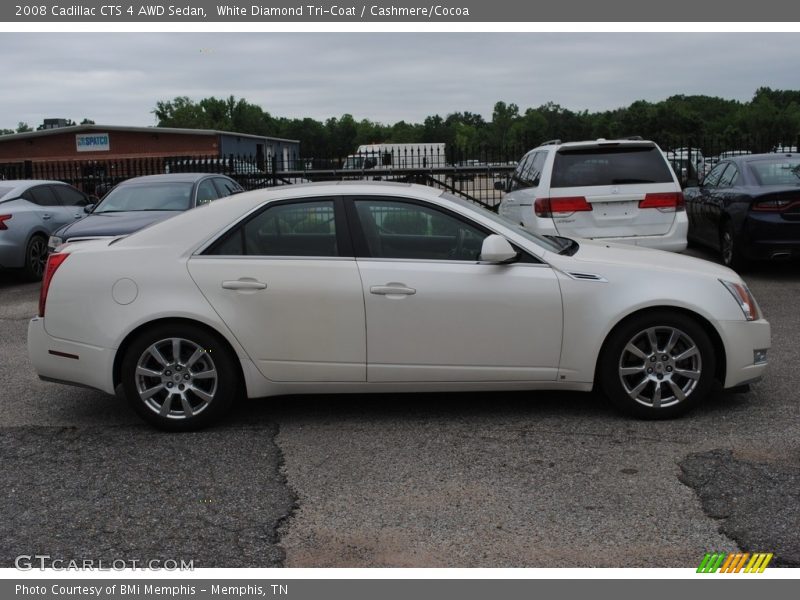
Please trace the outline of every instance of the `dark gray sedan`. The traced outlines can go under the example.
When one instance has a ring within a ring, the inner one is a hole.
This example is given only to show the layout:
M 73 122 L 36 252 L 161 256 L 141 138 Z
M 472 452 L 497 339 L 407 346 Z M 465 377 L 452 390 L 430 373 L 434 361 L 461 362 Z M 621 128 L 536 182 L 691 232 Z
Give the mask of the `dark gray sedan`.
M 209 173 L 175 173 L 131 178 L 117 185 L 96 205 L 90 209 L 90 214 L 79 222 L 70 224 L 57 230 L 49 239 L 50 252 L 64 243 L 104 237 L 113 237 L 132 233 L 156 222 L 162 221 L 181 212 L 242 191 L 242 187 L 234 180 L 224 175 Z
M 688 240 L 719 250 L 724 263 L 735 268 L 742 268 L 749 260 L 768 259 L 800 259 L 800 153 L 771 153 L 728 157 L 715 165 L 699 186 L 685 189 L 684 194 L 689 223 Z

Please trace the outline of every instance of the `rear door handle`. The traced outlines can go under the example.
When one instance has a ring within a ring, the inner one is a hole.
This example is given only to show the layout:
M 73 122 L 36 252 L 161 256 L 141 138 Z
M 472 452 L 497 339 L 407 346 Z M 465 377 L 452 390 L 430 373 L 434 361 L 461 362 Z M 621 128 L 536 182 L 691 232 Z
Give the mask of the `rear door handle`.
M 405 286 L 401 284 L 389 284 L 381 286 L 370 286 L 370 294 L 381 295 L 412 295 L 416 294 L 416 289 Z
M 253 279 L 244 278 L 237 280 L 233 280 L 223 281 L 221 285 L 223 289 L 234 290 L 262 290 L 267 288 L 267 284 Z

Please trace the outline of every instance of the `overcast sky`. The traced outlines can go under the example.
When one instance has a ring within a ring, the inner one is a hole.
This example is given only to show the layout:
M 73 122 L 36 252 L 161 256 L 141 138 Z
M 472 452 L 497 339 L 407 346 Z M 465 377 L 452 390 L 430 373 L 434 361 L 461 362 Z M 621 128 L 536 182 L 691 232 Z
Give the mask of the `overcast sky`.
M 146 126 L 156 124 L 152 111 L 157 101 L 186 95 L 195 100 L 210 96 L 244 98 L 276 116 L 326 118 L 347 113 L 385 123 L 422 121 L 426 115 L 470 111 L 489 117 L 496 100 L 517 103 L 522 109 L 552 101 L 573 110 L 603 110 L 625 106 L 638 99 L 657 101 L 675 94 L 703 94 L 748 101 L 759 86 L 787 89 L 799 89 L 800 34 L 752 33 L 600 33 L 596 34 L 564 33 L 363 33 L 194 33 L 188 34 L 0 33 L 1 81 L 0 128 L 15 128 L 20 120 L 36 127 L 46 117 L 96 120 L 97 124 Z

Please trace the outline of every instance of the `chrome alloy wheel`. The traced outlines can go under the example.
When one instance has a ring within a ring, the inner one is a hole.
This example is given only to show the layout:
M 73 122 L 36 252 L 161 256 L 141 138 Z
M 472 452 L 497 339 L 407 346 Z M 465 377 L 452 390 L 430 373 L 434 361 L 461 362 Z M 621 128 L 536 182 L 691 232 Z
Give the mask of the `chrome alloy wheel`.
M 156 342 L 148 347 L 141 355 L 137 363 L 135 374 L 136 391 L 144 404 L 152 411 L 162 417 L 173 419 L 184 419 L 195 416 L 207 408 L 214 399 L 218 389 L 218 375 L 216 367 L 209 353 L 192 341 L 181 338 L 168 338 Z
M 669 326 L 655 326 L 642 331 L 633 336 L 623 349 L 618 365 L 618 374 L 625 391 L 631 399 L 648 408 L 658 409 L 673 406 L 685 400 L 694 390 L 700 381 L 702 365 L 701 353 L 691 337 L 679 329 Z

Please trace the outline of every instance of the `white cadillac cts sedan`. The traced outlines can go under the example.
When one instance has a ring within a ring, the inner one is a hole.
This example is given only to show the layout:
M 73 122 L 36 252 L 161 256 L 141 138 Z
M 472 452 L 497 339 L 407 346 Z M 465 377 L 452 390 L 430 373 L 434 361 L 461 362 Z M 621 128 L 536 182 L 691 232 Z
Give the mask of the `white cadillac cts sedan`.
M 745 284 L 734 271 L 705 261 L 650 249 L 555 237 L 545 239 L 457 198 L 428 187 L 403 184 L 346 182 L 292 186 L 251 192 L 187 212 L 126 237 L 68 244 L 49 258 L 42 286 L 39 314 L 29 322 L 29 354 L 41 379 L 85 386 L 124 396 L 141 417 L 158 427 L 173 430 L 194 429 L 218 421 L 238 395 L 256 397 L 294 393 L 509 390 L 602 390 L 617 407 L 640 418 L 673 418 L 697 404 L 717 382 L 727 389 L 757 380 L 765 370 L 771 329 Z

